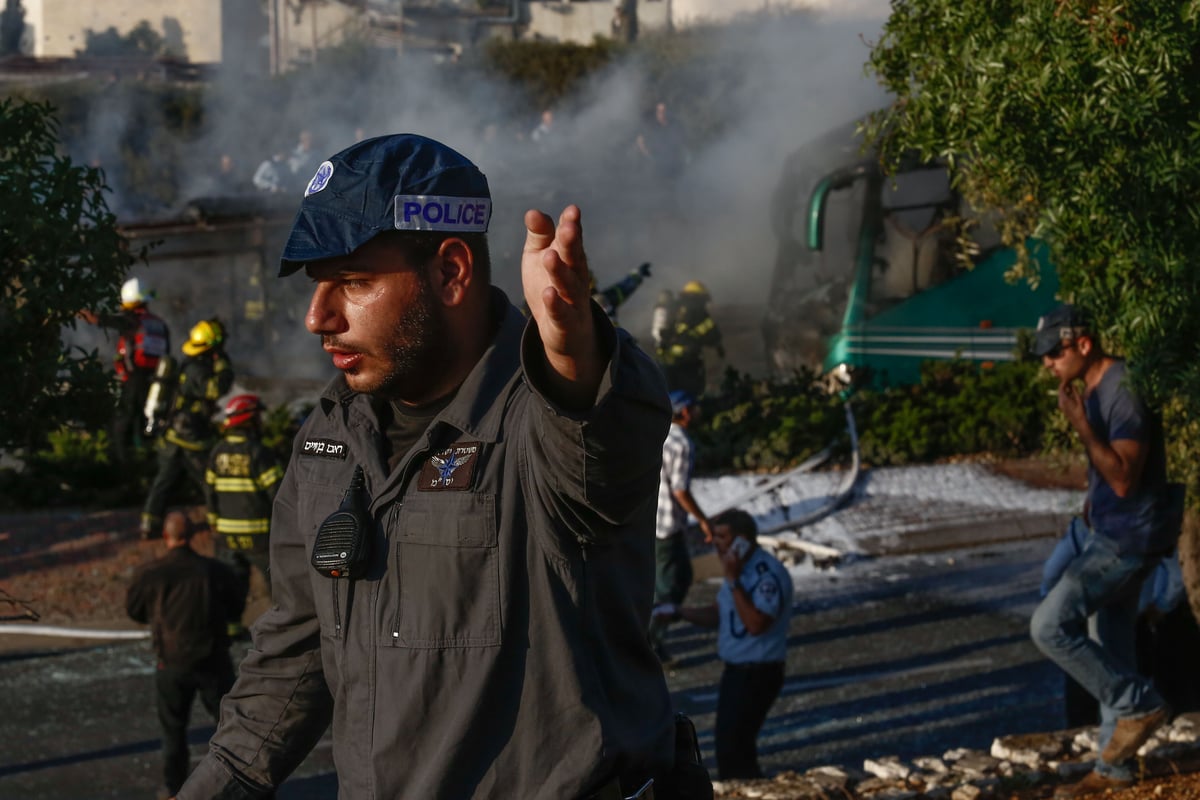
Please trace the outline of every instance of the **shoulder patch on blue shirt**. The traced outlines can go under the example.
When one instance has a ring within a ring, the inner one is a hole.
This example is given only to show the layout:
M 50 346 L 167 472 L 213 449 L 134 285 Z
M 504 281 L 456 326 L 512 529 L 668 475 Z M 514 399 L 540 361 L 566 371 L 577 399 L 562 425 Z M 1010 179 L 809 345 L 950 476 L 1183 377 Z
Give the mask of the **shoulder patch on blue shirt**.
M 345 443 L 337 440 L 321 438 L 305 439 L 300 453 L 300 457 L 315 457 L 336 460 L 346 460 L 348 455 L 348 449 Z

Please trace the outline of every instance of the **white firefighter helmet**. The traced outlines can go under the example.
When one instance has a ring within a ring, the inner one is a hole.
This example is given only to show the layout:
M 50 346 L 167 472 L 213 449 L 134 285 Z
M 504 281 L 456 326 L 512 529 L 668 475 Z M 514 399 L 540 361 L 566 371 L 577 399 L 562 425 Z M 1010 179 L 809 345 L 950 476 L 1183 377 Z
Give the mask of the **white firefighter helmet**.
M 128 279 L 122 286 L 120 296 L 121 304 L 125 309 L 133 308 L 146 302 L 149 295 L 143 289 L 137 277 Z

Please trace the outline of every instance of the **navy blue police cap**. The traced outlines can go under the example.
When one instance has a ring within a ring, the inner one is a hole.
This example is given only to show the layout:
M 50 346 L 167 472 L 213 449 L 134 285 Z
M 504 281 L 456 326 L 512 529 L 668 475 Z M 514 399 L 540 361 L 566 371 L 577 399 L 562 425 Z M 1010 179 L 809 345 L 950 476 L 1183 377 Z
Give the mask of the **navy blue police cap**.
M 486 177 L 468 158 L 440 142 L 416 134 L 396 134 L 363 140 L 324 161 L 309 182 L 281 257 L 280 276 L 290 275 L 310 262 L 349 254 L 385 230 L 407 231 L 486 232 L 491 213 L 491 197 Z

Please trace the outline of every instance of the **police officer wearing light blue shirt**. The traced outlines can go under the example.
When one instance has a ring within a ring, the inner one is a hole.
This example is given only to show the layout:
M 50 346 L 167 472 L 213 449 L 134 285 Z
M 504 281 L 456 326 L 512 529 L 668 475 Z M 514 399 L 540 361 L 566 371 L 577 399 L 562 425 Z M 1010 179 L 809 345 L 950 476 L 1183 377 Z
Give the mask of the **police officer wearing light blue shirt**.
M 684 620 L 700 626 L 718 629 L 718 655 L 725 664 L 721 680 L 716 721 L 715 742 L 719 777 L 723 780 L 763 777 L 757 761 L 756 739 L 768 712 L 782 688 L 794 588 L 789 573 L 779 561 L 756 545 L 757 526 L 752 515 L 740 510 L 730 510 L 713 519 L 714 541 L 726 578 L 713 605 L 677 607 L 665 603 L 654 610 L 655 615 Z

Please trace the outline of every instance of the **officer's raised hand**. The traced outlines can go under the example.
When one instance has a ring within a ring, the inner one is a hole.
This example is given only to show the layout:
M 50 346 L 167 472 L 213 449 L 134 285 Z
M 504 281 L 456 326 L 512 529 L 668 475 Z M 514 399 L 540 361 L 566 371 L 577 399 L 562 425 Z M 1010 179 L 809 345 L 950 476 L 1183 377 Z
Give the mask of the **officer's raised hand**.
M 583 246 L 580 209 L 572 204 L 563 211 L 556 225 L 550 217 L 536 209 L 527 211 L 525 217 L 527 234 L 522 257 L 522 277 L 525 299 L 539 332 L 549 370 L 547 376 L 555 401 L 570 408 L 586 408 L 594 401 L 605 363 L 593 318 L 590 296 L 587 261 Z

